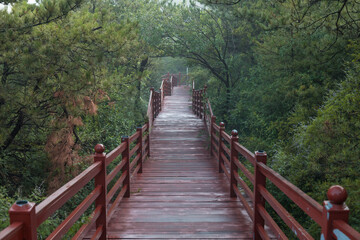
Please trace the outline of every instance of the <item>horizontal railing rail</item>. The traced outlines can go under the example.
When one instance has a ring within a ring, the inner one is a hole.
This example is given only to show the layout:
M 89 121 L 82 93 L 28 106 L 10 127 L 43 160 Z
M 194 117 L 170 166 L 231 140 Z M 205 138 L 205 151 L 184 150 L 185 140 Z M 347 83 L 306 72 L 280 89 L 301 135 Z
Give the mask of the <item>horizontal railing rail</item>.
M 155 91 L 154 87 L 150 88 L 150 94 L 147 112 L 147 116 L 149 120 L 150 126 L 151 128 L 153 125 L 153 123 L 155 119 L 161 111 L 163 107 L 165 96 L 170 96 L 172 95 L 173 87 L 180 85 L 181 79 L 181 74 L 180 72 L 178 77 L 174 74 L 167 73 L 169 74 L 167 74 L 162 76 L 162 81 L 160 86 L 159 91 Z
M 269 181 L 273 184 L 322 228 L 322 234 L 321 239 L 327 240 L 334 239 L 360 239 L 360 233 L 351 227 L 348 223 L 349 210 L 345 203 L 347 196 L 346 190 L 342 187 L 337 185 L 330 187 L 327 194 L 329 200 L 320 204 L 275 171 L 266 165 L 267 161 L 267 154 L 263 151 L 258 151 L 253 153 L 247 149 L 238 142 L 238 132 L 233 130 L 230 137 L 225 131 L 225 125 L 222 121 L 218 126 L 209 100 L 205 98 L 206 86 L 202 89 L 198 90 L 193 89 L 192 102 L 192 107 L 193 111 L 199 118 L 203 119 L 210 137 L 210 154 L 217 159 L 219 172 L 224 173 L 229 181 L 229 185 L 230 197 L 237 197 L 242 203 L 246 211 L 253 222 L 254 239 L 269 239 L 268 233 L 265 229 L 265 224 L 269 227 L 277 239 L 288 239 L 287 237 L 268 212 L 265 207 L 265 201 L 295 234 L 300 239 L 313 239 L 311 235 L 298 222 L 278 201 L 266 188 L 266 182 Z M 247 167 L 246 160 L 251 168 Z M 245 160 L 240 161 L 239 156 Z M 247 184 L 251 182 L 252 188 Z
M 26 201 L 19 201 L 14 204 L 9 211 L 10 215 L 10 225 L 0 232 L 0 239 L 37 239 L 37 228 L 91 181 L 94 180 L 95 184 L 94 188 L 90 193 L 46 239 L 61 239 L 75 222 L 88 210 L 91 205 L 95 203 L 94 211 L 90 215 L 86 224 L 81 227 L 72 239 L 81 239 L 95 226 L 95 231 L 91 239 L 106 239 L 107 231 L 107 223 L 111 218 L 122 199 L 130 197 L 131 180 L 138 173 L 142 173 L 142 164 L 146 157 L 150 157 L 150 139 L 149 135 L 154 120 L 160 112 L 164 103 L 164 97 L 171 95 L 174 86 L 180 85 L 181 77 L 181 73 L 178 75 L 170 74 L 164 75 L 162 81 L 159 91 L 155 91 L 153 87 L 150 90 L 150 94 L 147 113 L 148 121 L 144 126 L 138 127 L 136 132 L 130 136 L 123 136 L 120 145 L 107 154 L 104 153 L 105 147 L 99 143 L 95 148 L 94 163 L 84 171 L 48 197 L 44 201 L 37 205 Z M 112 164 L 116 166 L 107 174 L 107 167 Z M 121 156 L 121 161 L 115 164 L 116 159 Z
M 149 134 L 154 120 L 161 111 L 165 96 L 170 96 L 174 86 L 180 85 L 181 79 L 181 72 L 178 76 L 169 74 L 163 78 L 159 92 L 155 91 L 151 88 L 147 112 L 148 122 L 141 127 L 138 127 L 136 132 L 130 136 L 123 136 L 120 145 L 107 154 L 104 153 L 105 147 L 99 143 L 95 148 L 94 163 L 84 171 L 48 197 L 44 201 L 37 205 L 27 201 L 18 201 L 13 205 L 9 211 L 10 219 L 10 225 L 0 232 L 0 239 L 37 239 L 37 228 L 46 220 L 50 217 L 86 185 L 94 179 L 95 184 L 94 188 L 88 195 L 48 237 L 47 239 L 61 239 L 78 219 L 94 204 L 94 210 L 88 218 L 87 223 L 82 226 L 72 239 L 81 239 L 95 226 L 95 231 L 91 239 L 106 239 L 107 231 L 107 223 L 111 218 L 122 199 L 130 197 L 131 180 L 138 173 L 142 173 L 142 164 L 146 157 L 150 157 L 150 139 Z M 110 164 L 115 165 L 112 170 L 107 174 L 107 168 Z M 121 162 L 115 163 L 116 159 L 121 156 Z
M 37 239 L 37 228 L 46 220 L 50 217 L 76 194 L 94 179 L 95 184 L 93 189 L 85 198 L 46 239 L 62 239 L 63 237 L 78 219 L 88 210 L 91 205 L 95 203 L 94 210 L 90 215 L 86 224 L 81 227 L 72 239 L 81 239 L 95 226 L 96 230 L 92 237 L 98 239 L 106 239 L 107 229 L 107 223 L 112 216 L 123 197 L 130 197 L 130 179 L 138 173 L 142 173 L 142 164 L 149 155 L 150 149 L 149 133 L 150 125 L 147 123 L 141 127 L 138 127 L 136 132 L 130 137 L 126 136 L 122 137 L 122 143 L 108 154 L 103 153 L 105 149 L 103 145 L 99 144 L 95 146 L 94 163 L 81 173 L 48 197 L 38 205 L 27 201 L 17 201 L 9 210 L 11 225 L 0 232 L 0 239 L 26 239 L 33 240 Z M 121 156 L 121 162 L 117 163 L 109 174 L 106 173 L 107 168 L 118 156 Z M 112 181 L 115 181 L 108 193 L 109 185 Z M 120 177 L 116 179 L 117 173 L 121 173 Z M 131 148 L 132 143 L 137 143 Z

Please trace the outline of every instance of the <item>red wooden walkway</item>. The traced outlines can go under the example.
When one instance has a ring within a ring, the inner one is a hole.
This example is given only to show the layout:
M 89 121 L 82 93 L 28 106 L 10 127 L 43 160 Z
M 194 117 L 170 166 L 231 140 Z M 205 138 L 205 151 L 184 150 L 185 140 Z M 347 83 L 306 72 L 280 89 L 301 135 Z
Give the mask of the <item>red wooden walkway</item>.
M 223 238 L 252 239 L 252 222 L 238 200 L 229 197 L 228 182 L 224 175 L 218 172 L 216 160 L 211 158 L 207 149 L 208 137 L 202 120 L 195 116 L 192 112 L 190 91 L 189 87 L 182 86 L 174 88 L 173 95 L 165 97 L 165 106 L 155 121 L 151 136 L 151 158 L 144 163 L 143 172 L 137 176 L 131 190 L 131 198 L 124 198 L 118 209 L 114 214 L 108 226 L 108 238 L 139 238 L 143 239 L 176 238 L 196 239 Z
M 163 77 L 159 93 L 151 89 L 148 107 L 149 121 L 130 136 L 123 136 L 120 145 L 107 154 L 103 145 L 95 145 L 94 163 L 39 204 L 23 201 L 16 201 L 9 210 L 10 225 L 0 232 L 0 240 L 37 240 L 37 228 L 51 216 L 88 183 L 94 179 L 94 189 L 85 198 L 48 237 L 49 240 L 64 239 L 64 235 L 91 205 L 96 205 L 94 210 L 72 239 L 77 240 L 84 237 L 88 239 L 212 239 L 220 238 L 268 240 L 272 238 L 287 240 L 288 238 L 265 208 L 265 202 L 269 205 L 298 238 L 309 240 L 313 238 L 266 188 L 266 182 L 271 182 L 307 215 L 321 227 L 321 239 L 328 240 L 343 239 L 360 240 L 360 234 L 348 224 L 349 210 L 345 202 L 348 195 L 343 187 L 336 185 L 330 187 L 327 193 L 328 200 L 320 204 L 266 165 L 267 159 L 266 151 L 251 152 L 239 143 L 236 130 L 231 131 L 231 136 L 226 133 L 224 123 L 216 124 L 210 103 L 204 96 L 207 88 L 192 91 L 192 105 L 189 88 L 184 86 L 176 87 L 182 78 L 168 74 Z M 243 163 L 246 160 L 254 169 L 249 171 Z M 239 173 L 250 181 L 253 187 L 249 187 Z M 143 163 L 151 151 L 151 157 Z M 110 164 L 116 165 L 109 170 Z M 272 230 L 271 236 L 266 229 Z M 209 155 L 210 149 L 214 159 Z M 161 103 L 165 104 L 161 110 Z M 149 138 L 150 126 L 152 130 Z

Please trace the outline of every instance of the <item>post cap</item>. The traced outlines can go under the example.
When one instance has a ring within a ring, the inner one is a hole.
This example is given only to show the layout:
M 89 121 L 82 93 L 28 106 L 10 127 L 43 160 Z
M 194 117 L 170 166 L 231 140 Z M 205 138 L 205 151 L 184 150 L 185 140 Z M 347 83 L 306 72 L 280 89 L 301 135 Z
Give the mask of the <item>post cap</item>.
M 154 87 L 151 87 L 150 90 L 153 91 L 154 91 Z
M 232 137 L 237 137 L 238 135 L 238 131 L 234 129 L 233 129 L 231 133 Z
M 225 123 L 224 122 L 220 122 L 219 126 L 220 124 L 220 127 L 225 127 Z
M 347 194 L 346 189 L 339 185 L 334 185 L 330 187 L 327 192 L 327 196 L 331 203 L 336 204 L 343 204 L 346 200 L 348 195 Z
M 10 213 L 17 212 L 27 212 L 31 211 L 31 210 L 35 205 L 35 203 L 28 202 L 27 200 L 18 200 L 13 204 L 9 210 Z
M 105 148 L 103 144 L 97 144 L 94 149 L 95 149 L 95 152 L 99 154 L 102 154 L 105 150 Z
M 259 151 L 255 151 L 255 155 L 258 156 L 267 156 L 267 153 L 263 150 L 257 150 Z
M 121 137 L 122 140 L 127 139 L 130 137 L 126 135 L 122 136 Z

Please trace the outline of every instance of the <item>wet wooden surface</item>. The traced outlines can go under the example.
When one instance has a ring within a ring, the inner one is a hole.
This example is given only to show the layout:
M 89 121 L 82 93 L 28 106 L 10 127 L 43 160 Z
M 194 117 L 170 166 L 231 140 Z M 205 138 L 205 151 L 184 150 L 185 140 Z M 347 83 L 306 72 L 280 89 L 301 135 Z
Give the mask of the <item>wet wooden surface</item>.
M 229 183 L 223 174 L 218 173 L 216 160 L 210 157 L 207 143 L 208 141 L 203 122 L 192 113 L 191 109 L 190 88 L 182 86 L 175 88 L 172 96 L 166 97 L 164 108 L 155 121 L 151 136 L 151 158 L 144 163 L 143 172 L 137 176 L 134 183 L 131 187 L 131 197 L 123 200 L 114 214 L 108 225 L 108 239 L 115 239 L 222 239 L 252 239 L 252 223 L 239 201 L 229 197 Z

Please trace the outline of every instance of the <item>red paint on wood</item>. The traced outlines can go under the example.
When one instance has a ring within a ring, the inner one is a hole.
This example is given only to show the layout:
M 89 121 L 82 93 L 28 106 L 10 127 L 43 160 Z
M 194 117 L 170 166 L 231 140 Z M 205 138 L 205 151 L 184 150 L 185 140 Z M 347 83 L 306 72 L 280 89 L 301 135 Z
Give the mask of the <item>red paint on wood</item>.
M 9 211 L 10 220 L 10 224 L 22 223 L 23 228 L 22 226 L 23 231 L 22 235 L 25 240 L 36 240 L 37 238 L 36 224 L 35 203 L 33 203 L 25 201 L 17 201 L 17 203 L 13 204 Z
M 347 197 L 347 193 L 345 189 L 338 185 L 336 185 L 329 188 L 327 194 L 329 201 L 323 201 L 323 212 L 322 221 L 323 219 L 322 233 L 323 239 L 328 240 L 335 240 L 334 233 L 334 226 L 333 228 L 334 221 L 339 221 L 348 222 L 349 214 L 349 209 L 345 203 L 344 203 Z
M 260 186 L 265 188 L 266 182 L 266 178 L 260 171 L 257 164 L 256 163 L 254 172 L 255 177 L 254 190 L 254 220 L 253 224 L 254 238 L 255 240 L 260 239 L 261 239 L 261 234 L 259 230 L 259 226 L 260 227 L 260 231 L 264 226 L 264 220 L 259 212 L 259 206 L 265 208 L 265 200 L 261 195 L 260 191 L 259 190 Z M 256 153 L 255 151 L 256 162 L 260 162 L 264 164 L 266 164 L 267 158 L 267 154 L 264 152 L 257 151 Z
M 130 148 L 129 137 L 127 136 L 123 136 L 120 141 L 126 143 L 127 148 L 126 149 L 122 154 L 122 158 L 125 162 L 125 163 L 122 169 L 122 172 L 127 172 L 126 176 L 123 182 L 123 186 L 127 185 L 127 190 L 124 195 L 124 197 L 129 198 L 130 196 Z
M 101 164 L 101 170 L 95 177 L 95 188 L 96 188 L 101 185 L 101 192 L 99 196 L 97 198 L 95 203 L 95 207 L 97 207 L 101 206 L 101 211 L 100 215 L 96 221 L 96 226 L 98 229 L 101 225 L 102 227 L 102 231 L 100 237 L 99 235 L 99 239 L 104 240 L 106 240 L 107 232 L 107 219 L 106 215 L 107 198 L 106 199 L 107 193 L 106 171 L 106 156 L 104 152 L 105 149 L 103 145 L 99 144 L 95 147 L 96 154 L 95 152 L 94 161 L 95 163 L 100 162 Z
M 236 178 L 235 175 L 238 176 L 238 169 L 236 164 L 234 163 L 238 161 L 238 154 L 234 147 L 234 145 L 237 141 L 238 143 L 238 132 L 235 130 L 234 129 L 231 133 L 231 143 L 230 150 L 231 148 L 230 159 L 230 197 L 236 197 L 236 192 L 235 194 L 234 188 L 237 188 L 238 183 Z
M 222 166 L 221 168 L 221 164 L 225 164 L 224 163 L 222 159 L 223 148 L 222 147 L 222 133 L 225 129 L 225 124 L 222 122 L 220 122 L 219 136 L 218 149 L 218 159 L 219 169 L 219 173 L 222 173 L 223 171 Z

